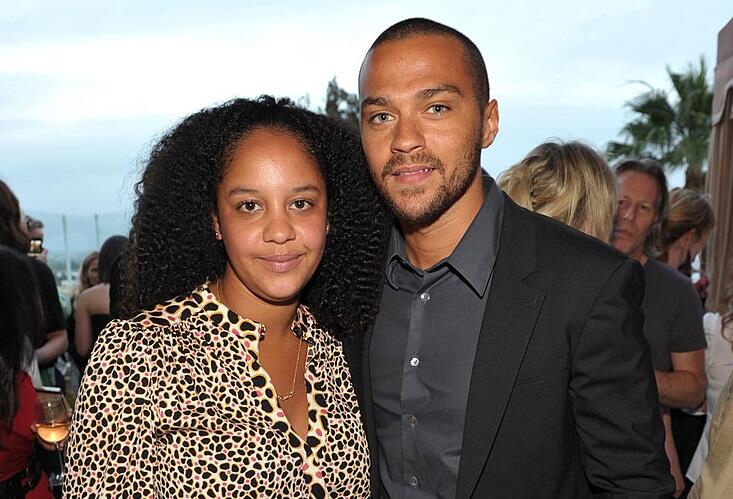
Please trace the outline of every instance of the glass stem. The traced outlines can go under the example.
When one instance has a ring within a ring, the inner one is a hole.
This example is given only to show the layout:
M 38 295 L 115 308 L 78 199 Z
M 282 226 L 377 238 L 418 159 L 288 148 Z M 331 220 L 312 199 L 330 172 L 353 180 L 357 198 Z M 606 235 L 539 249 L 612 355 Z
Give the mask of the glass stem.
M 59 459 L 60 468 L 59 473 L 59 481 L 63 480 L 65 476 L 65 469 L 63 453 L 61 445 L 59 443 L 55 444 L 57 455 Z

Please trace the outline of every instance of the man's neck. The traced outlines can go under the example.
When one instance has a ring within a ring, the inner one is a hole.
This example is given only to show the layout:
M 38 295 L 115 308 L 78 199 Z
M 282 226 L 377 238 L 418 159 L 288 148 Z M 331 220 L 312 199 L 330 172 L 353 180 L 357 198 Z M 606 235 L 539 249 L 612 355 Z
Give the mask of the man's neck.
M 646 254 L 642 251 L 636 254 L 630 255 L 630 257 L 636 260 L 643 266 L 647 262 L 648 258 Z
M 409 224 L 401 223 L 405 241 L 405 251 L 410 262 L 418 268 L 427 269 L 452 254 L 479 211 L 484 201 L 483 183 L 480 170 L 465 194 L 450 207 L 432 224 L 425 226 L 410 226 Z

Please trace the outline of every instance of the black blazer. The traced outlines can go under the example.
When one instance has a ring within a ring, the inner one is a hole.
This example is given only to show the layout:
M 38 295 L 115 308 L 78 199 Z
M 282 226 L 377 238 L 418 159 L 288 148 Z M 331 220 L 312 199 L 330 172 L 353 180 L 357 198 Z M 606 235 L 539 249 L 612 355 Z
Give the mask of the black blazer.
M 674 487 L 664 449 L 664 433 L 648 346 L 642 334 L 643 271 L 639 264 L 604 244 L 555 221 L 520 208 L 505 195 L 504 216 L 498 254 L 476 352 L 469 391 L 456 497 L 495 498 L 614 497 L 669 498 Z M 386 497 L 380 484 L 369 371 L 370 330 L 363 337 L 350 339 L 345 344 L 372 454 L 372 496 Z

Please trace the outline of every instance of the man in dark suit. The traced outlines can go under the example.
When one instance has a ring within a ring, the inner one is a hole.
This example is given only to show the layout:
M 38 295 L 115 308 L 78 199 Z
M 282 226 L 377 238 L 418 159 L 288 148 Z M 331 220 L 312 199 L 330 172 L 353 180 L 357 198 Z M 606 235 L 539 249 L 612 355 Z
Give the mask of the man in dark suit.
M 664 437 L 648 349 L 641 333 L 643 281 L 640 266 L 604 244 L 514 205 L 480 169 L 480 150 L 491 145 L 498 131 L 498 103 L 490 99 L 487 73 L 480 52 L 468 38 L 449 27 L 424 19 L 409 19 L 389 28 L 376 40 L 366 56 L 360 71 L 361 135 L 373 178 L 396 217 L 388 254 L 380 310 L 373 329 L 347 347 L 372 452 L 373 497 L 412 498 L 443 497 L 669 497 L 673 487 L 663 447 Z

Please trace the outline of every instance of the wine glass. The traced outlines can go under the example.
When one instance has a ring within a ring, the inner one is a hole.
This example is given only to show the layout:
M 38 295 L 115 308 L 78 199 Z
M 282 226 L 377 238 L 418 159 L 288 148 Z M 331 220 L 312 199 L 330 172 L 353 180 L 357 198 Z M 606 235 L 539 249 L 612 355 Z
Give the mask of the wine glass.
M 65 397 L 60 391 L 52 391 L 45 388 L 37 391 L 38 399 L 36 406 L 36 434 L 45 443 L 55 447 L 60 463 L 60 472 L 55 475 L 49 476 L 49 485 L 53 488 L 60 486 L 63 482 L 65 473 L 64 462 L 62 454 L 62 447 L 69 434 L 69 428 L 71 420 L 71 409 Z

